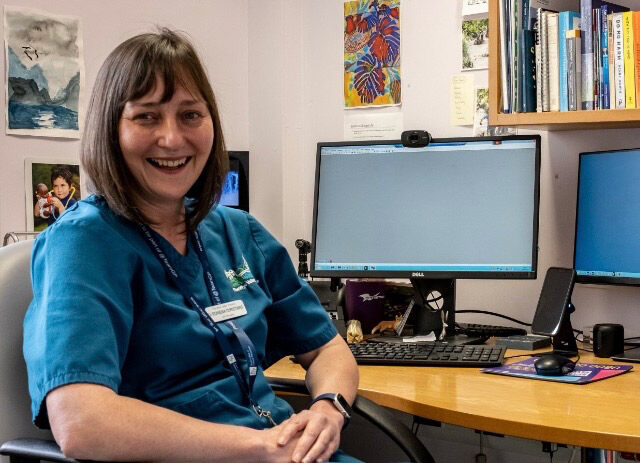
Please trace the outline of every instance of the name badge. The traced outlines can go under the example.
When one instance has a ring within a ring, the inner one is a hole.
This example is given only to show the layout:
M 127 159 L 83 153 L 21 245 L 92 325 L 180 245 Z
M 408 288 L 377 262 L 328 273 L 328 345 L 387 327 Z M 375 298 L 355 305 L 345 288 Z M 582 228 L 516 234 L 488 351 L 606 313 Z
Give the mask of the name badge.
M 247 314 L 246 308 L 242 300 L 233 301 L 216 305 L 207 307 L 205 310 L 210 317 L 217 323 L 239 317 Z

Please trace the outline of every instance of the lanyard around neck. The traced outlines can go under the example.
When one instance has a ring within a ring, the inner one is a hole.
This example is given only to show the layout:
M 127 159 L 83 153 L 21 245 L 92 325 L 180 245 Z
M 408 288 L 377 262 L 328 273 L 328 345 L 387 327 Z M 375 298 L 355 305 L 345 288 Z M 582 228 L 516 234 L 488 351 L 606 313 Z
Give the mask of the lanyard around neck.
M 162 246 L 161 236 L 145 224 L 139 224 L 149 246 L 160 262 L 164 265 L 165 271 L 171 278 L 187 301 L 197 310 L 203 323 L 213 332 L 220 347 L 243 394 L 248 400 L 253 409 L 260 418 L 267 418 L 271 425 L 276 425 L 272 418 L 270 411 L 266 411 L 253 399 L 253 389 L 258 369 L 258 361 L 254 345 L 244 330 L 231 320 L 224 322 L 232 331 L 242 348 L 248 367 L 248 379 L 243 375 L 232 348 L 226 336 L 218 325 L 206 311 L 204 306 L 197 300 L 188 286 L 187 282 L 170 263 L 166 253 Z M 195 249 L 203 268 L 205 283 L 212 303 L 217 306 L 223 302 L 216 285 L 207 255 L 197 230 L 193 234 L 196 244 Z

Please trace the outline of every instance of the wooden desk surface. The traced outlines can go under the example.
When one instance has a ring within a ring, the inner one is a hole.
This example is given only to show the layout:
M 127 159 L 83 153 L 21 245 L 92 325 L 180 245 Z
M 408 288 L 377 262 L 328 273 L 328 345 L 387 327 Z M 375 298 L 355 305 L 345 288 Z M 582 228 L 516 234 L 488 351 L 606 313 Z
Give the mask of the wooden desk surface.
M 636 364 L 630 372 L 619 376 L 584 385 L 566 384 L 486 374 L 475 368 L 360 366 L 360 378 L 359 393 L 379 404 L 411 414 L 464 427 L 513 436 L 565 444 L 622 451 L 640 452 L 640 365 Z M 287 359 L 282 359 L 266 371 L 267 376 L 275 378 L 304 378 L 304 369 Z M 594 358 L 591 353 L 581 352 L 580 362 L 593 363 L 618 363 L 608 359 Z M 508 350 L 507 356 L 531 352 Z

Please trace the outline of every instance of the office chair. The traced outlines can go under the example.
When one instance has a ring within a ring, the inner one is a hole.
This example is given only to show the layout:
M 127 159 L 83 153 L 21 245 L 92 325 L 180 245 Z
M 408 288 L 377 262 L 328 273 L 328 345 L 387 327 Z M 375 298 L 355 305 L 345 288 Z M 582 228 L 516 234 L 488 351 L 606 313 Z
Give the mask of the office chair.
M 41 460 L 55 462 L 79 462 L 64 456 L 48 431 L 37 430 L 31 422 L 30 401 L 28 393 L 26 368 L 22 354 L 22 323 L 25 312 L 32 298 L 29 266 L 33 240 L 19 242 L 0 248 L 0 371 L 4 372 L 0 376 L 0 442 L 4 442 L 0 447 L 0 455 L 9 456 L 10 463 L 36 463 Z M 405 425 L 394 418 L 386 409 L 363 397 L 357 396 L 353 410 L 378 427 L 394 441 L 414 463 L 434 463 L 433 457 L 420 441 Z M 307 393 L 305 386 L 303 381 L 280 381 L 271 383 L 274 390 L 280 393 Z

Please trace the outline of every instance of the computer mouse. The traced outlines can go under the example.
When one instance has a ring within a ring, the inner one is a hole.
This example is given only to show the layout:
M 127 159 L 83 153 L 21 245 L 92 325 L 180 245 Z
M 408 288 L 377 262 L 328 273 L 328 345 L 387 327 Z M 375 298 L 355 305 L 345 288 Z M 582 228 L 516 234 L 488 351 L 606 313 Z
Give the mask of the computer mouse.
M 551 376 L 558 376 L 565 375 L 574 370 L 576 364 L 570 358 L 557 354 L 550 353 L 542 355 L 534 362 L 535 370 L 538 375 Z

